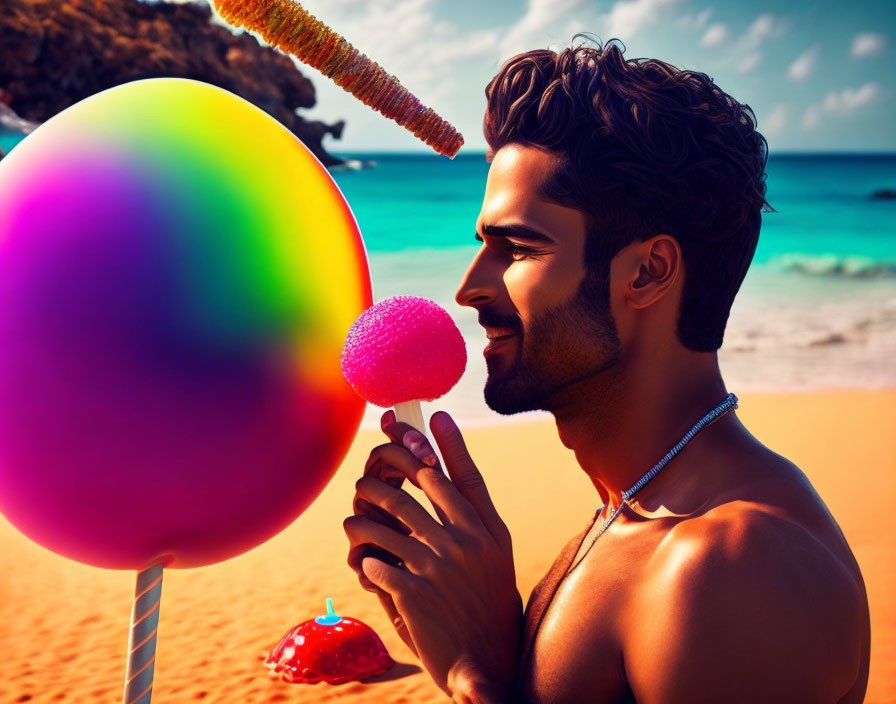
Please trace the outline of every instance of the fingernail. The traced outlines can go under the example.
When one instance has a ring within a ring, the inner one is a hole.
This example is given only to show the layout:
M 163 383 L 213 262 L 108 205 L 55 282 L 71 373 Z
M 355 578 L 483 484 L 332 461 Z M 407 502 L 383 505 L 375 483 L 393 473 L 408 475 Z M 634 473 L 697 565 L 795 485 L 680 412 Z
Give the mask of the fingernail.
M 384 429 L 395 422 L 395 414 L 393 410 L 388 410 L 390 411 L 385 412 L 381 418 L 381 428 Z
M 427 438 L 421 433 L 415 429 L 406 432 L 402 439 L 404 444 L 416 457 L 429 466 L 435 466 L 438 460 L 434 453 L 432 452 Z

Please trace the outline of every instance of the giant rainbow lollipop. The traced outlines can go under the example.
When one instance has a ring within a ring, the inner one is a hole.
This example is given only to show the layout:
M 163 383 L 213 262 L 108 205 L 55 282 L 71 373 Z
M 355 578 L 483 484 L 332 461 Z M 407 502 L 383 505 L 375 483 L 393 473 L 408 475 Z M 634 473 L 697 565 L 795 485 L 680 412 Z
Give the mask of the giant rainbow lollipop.
M 162 569 L 204 566 L 243 553 L 280 532 L 314 500 L 342 461 L 359 426 L 364 406 L 342 376 L 339 357 L 347 329 L 372 300 L 365 250 L 352 214 L 328 173 L 302 143 L 274 119 L 234 94 L 198 81 L 162 78 L 130 82 L 85 99 L 37 128 L 0 162 L 0 512 L 27 537 L 58 554 L 98 567 L 139 570 L 125 702 L 149 702 Z

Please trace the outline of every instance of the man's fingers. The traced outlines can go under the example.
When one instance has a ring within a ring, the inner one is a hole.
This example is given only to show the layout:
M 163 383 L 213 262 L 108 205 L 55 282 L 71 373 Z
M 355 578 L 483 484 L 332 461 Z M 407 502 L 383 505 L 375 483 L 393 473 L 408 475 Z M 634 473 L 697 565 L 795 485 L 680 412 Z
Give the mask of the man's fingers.
M 349 563 L 355 570 L 360 569 L 364 556 L 357 548 L 366 544 L 384 549 L 404 562 L 409 569 L 418 574 L 422 574 L 434 555 L 433 551 L 421 542 L 413 538 L 402 535 L 364 516 L 349 516 L 343 522 L 343 527 L 351 545 L 349 559 Z
M 472 530 L 477 526 L 481 527 L 482 522 L 474 509 L 440 468 L 426 466 L 405 447 L 390 442 L 373 448 L 368 459 L 365 475 L 373 473 L 368 468 L 375 466 L 378 462 L 400 471 L 418 488 L 426 494 L 443 524 L 459 525 Z
M 376 586 L 377 592 L 377 596 L 381 604 L 397 633 L 413 653 L 419 658 L 419 654 L 416 645 L 411 636 L 404 619 L 398 611 L 391 596 Z
M 412 616 L 413 605 L 415 601 L 426 587 L 426 580 L 407 570 L 389 565 L 377 559 L 368 557 L 363 559 L 361 567 L 363 574 L 377 587 L 390 596 L 395 610 L 396 615 L 405 615 Z
M 394 412 L 389 411 L 381 418 L 381 426 L 383 431 L 393 443 L 406 447 L 420 460 L 429 466 L 440 466 L 438 459 L 421 429 L 415 428 L 407 423 L 394 421 Z
M 503 545 L 510 538 L 506 525 L 500 517 L 491 499 L 483 478 L 470 455 L 461 432 L 449 414 L 443 411 L 438 411 L 430 418 L 430 427 L 441 451 L 450 478 L 454 485 L 473 507 L 484 525 L 498 542 Z
M 391 441 L 401 446 L 403 435 L 409 430 L 413 429 L 413 426 L 405 422 L 401 422 L 397 421 L 395 416 L 394 411 L 388 410 L 381 418 L 381 428 Z
M 375 521 L 405 535 L 408 535 L 413 531 L 407 526 L 386 510 L 362 498 L 356 493 L 353 503 L 354 514 L 366 516 Z
M 379 596 L 385 594 L 381 588 L 373 584 L 364 574 L 361 567 L 364 558 L 372 557 L 399 568 L 404 563 L 398 558 L 382 548 L 368 544 L 360 544 L 351 546 L 349 551 L 347 563 L 356 574 L 363 589 L 368 592 L 375 593 Z
M 386 482 L 397 489 L 401 487 L 406 477 L 404 473 L 383 463 L 381 459 L 372 457 L 369 457 L 364 469 L 364 476 L 372 475 Z
M 408 449 L 421 461 L 428 466 L 433 467 L 439 465 L 439 461 L 427 438 L 418 430 L 414 428 L 410 428 L 402 435 L 401 444 Z
M 393 488 L 386 483 L 371 476 L 366 476 L 355 482 L 357 496 L 369 503 L 372 507 L 382 510 L 385 514 L 398 520 L 412 532 L 414 536 L 421 539 L 434 549 L 438 542 L 442 532 L 442 526 L 432 517 L 430 513 L 405 491 Z M 407 535 L 408 531 L 402 530 L 401 533 Z
M 373 476 L 386 482 L 398 490 L 395 479 L 410 479 L 413 484 L 419 488 L 415 472 L 423 465 L 405 448 L 390 442 L 377 446 L 371 451 L 364 468 L 363 476 Z

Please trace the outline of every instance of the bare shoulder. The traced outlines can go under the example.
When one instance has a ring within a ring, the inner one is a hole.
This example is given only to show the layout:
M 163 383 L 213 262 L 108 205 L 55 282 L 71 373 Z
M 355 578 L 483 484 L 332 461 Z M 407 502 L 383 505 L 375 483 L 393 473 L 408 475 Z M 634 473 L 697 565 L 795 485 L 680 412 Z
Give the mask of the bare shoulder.
M 634 595 L 624 648 L 629 680 L 639 702 L 764 701 L 838 702 L 852 700 L 848 695 L 860 684 L 864 692 L 863 667 L 867 678 L 867 600 L 859 571 L 830 540 L 820 538 L 815 527 L 760 501 L 732 500 L 674 526 L 648 561 L 644 578 Z

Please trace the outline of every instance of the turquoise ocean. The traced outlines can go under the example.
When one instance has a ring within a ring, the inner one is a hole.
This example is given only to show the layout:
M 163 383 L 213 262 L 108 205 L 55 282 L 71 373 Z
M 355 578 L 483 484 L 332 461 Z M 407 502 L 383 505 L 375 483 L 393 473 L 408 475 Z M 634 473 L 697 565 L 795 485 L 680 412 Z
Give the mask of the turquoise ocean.
M 872 199 L 872 192 L 896 188 L 896 155 L 771 155 L 767 169 L 768 199 L 777 212 L 765 214 L 755 258 L 732 309 L 719 359 L 728 391 L 797 391 L 837 388 L 887 388 L 896 386 L 896 200 Z M 450 160 L 437 154 L 338 154 L 354 163 L 372 164 L 367 168 L 334 170 L 333 176 L 351 206 L 362 232 L 369 259 L 375 301 L 403 293 L 434 299 L 453 315 L 467 343 L 468 363 L 464 377 L 448 395 L 424 406 L 424 416 L 443 408 L 468 425 L 534 421 L 552 417 L 541 411 L 506 418 L 492 412 L 482 400 L 486 369 L 482 353 L 486 340 L 475 310 L 457 305 L 453 297 L 479 246 L 473 236 L 489 167 L 483 154 L 464 154 Z M 377 426 L 382 409 L 369 405 L 361 426 Z M 0 148 L 9 151 L 19 138 L 0 134 Z

